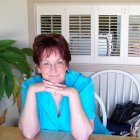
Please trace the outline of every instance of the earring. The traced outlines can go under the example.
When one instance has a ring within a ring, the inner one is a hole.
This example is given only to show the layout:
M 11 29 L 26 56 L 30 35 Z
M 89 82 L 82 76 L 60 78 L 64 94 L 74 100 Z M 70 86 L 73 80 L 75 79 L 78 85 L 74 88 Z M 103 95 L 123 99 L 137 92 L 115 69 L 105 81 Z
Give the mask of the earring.
M 70 72 L 69 71 L 69 69 L 67 67 L 66 73 Z
M 36 64 L 35 64 L 32 69 L 32 76 L 37 75 L 39 74 L 38 69 Z

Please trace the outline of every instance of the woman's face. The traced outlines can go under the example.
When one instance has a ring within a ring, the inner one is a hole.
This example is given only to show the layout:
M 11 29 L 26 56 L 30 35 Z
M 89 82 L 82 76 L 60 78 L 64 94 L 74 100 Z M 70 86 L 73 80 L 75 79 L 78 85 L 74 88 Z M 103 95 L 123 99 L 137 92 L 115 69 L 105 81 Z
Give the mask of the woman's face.
M 44 51 L 43 56 L 42 61 L 41 61 L 39 66 L 38 68 L 38 72 L 41 73 L 41 74 L 43 78 L 44 79 L 53 83 L 64 83 L 65 76 L 66 70 L 68 70 L 67 64 L 66 63 L 61 57 L 59 51 L 56 51 L 52 53 L 51 54 L 48 58 L 47 55 Z

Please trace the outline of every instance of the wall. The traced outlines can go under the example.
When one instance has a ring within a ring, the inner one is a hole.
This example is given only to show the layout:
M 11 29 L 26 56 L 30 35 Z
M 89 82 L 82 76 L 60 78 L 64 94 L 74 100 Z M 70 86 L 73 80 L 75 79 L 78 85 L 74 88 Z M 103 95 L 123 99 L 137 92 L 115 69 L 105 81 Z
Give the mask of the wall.
M 0 39 L 12 39 L 17 40 L 17 45 L 20 47 L 27 47 L 29 46 L 28 39 L 28 27 L 27 10 L 27 0 L 1 0 L 0 3 Z
M 29 47 L 28 32 L 28 27 L 27 8 L 27 0 L 1 0 L 0 3 L 0 40 L 3 39 L 12 39 L 17 41 L 16 46 L 21 47 L 19 48 L 25 47 Z M 8 109 L 8 111 L 6 117 L 6 125 L 17 125 L 17 123 L 19 116 L 16 104 L 14 105 L 13 106 L 12 97 L 9 99 L 5 96 L 4 97 L 0 103 L 0 111 L 7 107 Z

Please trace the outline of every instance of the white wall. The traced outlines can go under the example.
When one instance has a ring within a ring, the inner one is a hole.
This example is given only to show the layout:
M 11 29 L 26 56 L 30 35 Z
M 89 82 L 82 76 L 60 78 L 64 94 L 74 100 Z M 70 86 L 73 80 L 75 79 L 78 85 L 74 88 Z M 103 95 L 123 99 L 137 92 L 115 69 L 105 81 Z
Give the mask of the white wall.
M 12 39 L 17 40 L 17 45 L 20 47 L 28 47 L 29 42 L 28 39 L 28 26 L 27 9 L 27 0 L 0 0 L 0 39 Z
M 24 47 L 29 47 L 28 32 L 28 27 L 27 8 L 27 0 L 0 0 L 0 40 L 3 39 L 12 39 L 17 41 L 16 46 L 21 48 Z M 0 116 L 1 114 L 1 110 L 5 109 L 3 108 L 8 108 L 8 110 L 6 118 L 6 125 L 14 125 L 17 123 L 19 116 L 16 104 L 13 107 L 12 97 L 9 99 L 8 100 L 5 96 L 4 98 L 1 102 L 0 100 Z

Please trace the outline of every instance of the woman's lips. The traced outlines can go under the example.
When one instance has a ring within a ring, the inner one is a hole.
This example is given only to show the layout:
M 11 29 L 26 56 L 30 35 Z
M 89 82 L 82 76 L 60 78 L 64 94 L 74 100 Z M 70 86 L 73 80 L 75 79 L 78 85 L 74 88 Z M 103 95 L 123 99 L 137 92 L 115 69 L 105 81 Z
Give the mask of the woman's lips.
M 58 77 L 58 75 L 50 75 L 50 77 Z

